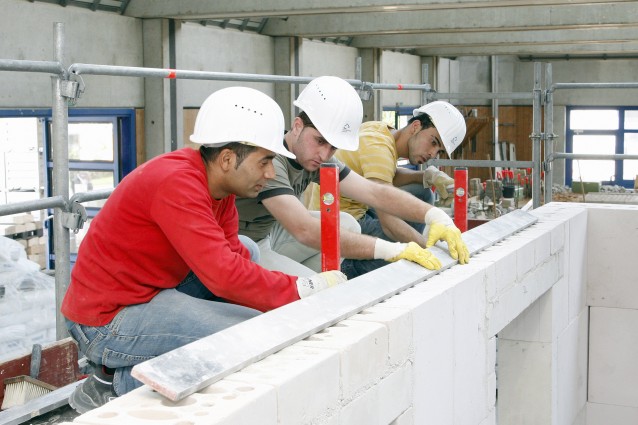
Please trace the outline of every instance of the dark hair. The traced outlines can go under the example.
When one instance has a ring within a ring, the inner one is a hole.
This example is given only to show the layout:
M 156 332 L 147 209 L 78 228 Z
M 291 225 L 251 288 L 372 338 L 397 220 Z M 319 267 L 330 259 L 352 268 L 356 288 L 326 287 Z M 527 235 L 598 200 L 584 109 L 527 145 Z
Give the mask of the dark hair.
M 408 125 L 417 120 L 421 123 L 422 129 L 423 130 L 428 128 L 435 127 L 431 120 L 430 116 L 426 114 L 420 114 L 409 119 L 408 124 Z
M 256 146 L 238 142 L 230 142 L 232 143 L 218 147 L 211 147 L 203 145 L 199 147 L 200 154 L 206 164 L 215 160 L 224 149 L 229 149 L 234 152 L 237 158 L 236 169 L 240 166 L 243 161 L 250 153 L 254 152 L 257 148 Z
M 299 118 L 301 119 L 304 126 L 305 127 L 309 127 L 317 129 L 316 128 L 315 126 L 312 122 L 308 116 L 304 111 L 301 111 L 298 115 Z

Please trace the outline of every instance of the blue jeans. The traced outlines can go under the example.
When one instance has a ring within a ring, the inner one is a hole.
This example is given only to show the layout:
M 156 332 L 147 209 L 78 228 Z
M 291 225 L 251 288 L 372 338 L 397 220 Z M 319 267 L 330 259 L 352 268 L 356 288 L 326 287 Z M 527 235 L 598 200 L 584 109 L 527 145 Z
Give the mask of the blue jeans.
M 93 363 L 115 369 L 113 384 L 116 395 L 122 395 L 142 385 L 142 383 L 131 376 L 131 369 L 135 365 L 259 315 L 260 311 L 229 303 L 211 293 L 191 271 L 187 276 L 176 288 L 163 290 L 147 303 L 128 306 L 121 310 L 109 324 L 97 327 L 81 325 L 66 319 L 66 325 L 72 338 L 76 340 L 82 353 Z
M 366 273 L 384 266 L 389 263 L 384 260 L 367 260 L 345 259 L 341 264 L 341 271 L 350 279 L 352 279 Z M 361 233 L 389 241 L 395 242 L 383 232 L 382 227 L 375 210 L 371 207 L 362 218 L 358 221 L 361 227 Z M 399 188 L 412 194 L 427 203 L 433 204 L 433 196 L 432 192 L 429 188 L 425 188 L 420 184 L 410 184 Z M 412 227 L 419 232 L 423 232 L 425 225 L 424 223 L 406 222 Z

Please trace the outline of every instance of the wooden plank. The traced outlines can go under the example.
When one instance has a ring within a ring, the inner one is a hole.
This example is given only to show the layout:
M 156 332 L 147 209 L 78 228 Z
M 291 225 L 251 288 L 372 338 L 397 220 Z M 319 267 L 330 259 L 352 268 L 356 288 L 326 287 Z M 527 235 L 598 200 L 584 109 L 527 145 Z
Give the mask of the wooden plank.
M 37 379 L 57 387 L 62 387 L 73 382 L 77 381 L 80 375 L 78 363 L 78 351 L 77 344 L 70 338 L 66 338 L 43 346 L 40 372 Z M 0 363 L 0 377 L 2 380 L 0 387 L 0 405 L 4 397 L 5 386 L 4 379 L 23 375 L 30 375 L 31 353 L 27 355 Z

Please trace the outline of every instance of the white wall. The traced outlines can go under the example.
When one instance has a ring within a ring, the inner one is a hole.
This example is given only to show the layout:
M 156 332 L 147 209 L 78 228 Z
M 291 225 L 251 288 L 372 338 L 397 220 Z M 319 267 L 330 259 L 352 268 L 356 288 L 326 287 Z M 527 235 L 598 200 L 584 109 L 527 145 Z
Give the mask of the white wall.
M 603 270 L 615 257 L 616 249 L 636 248 L 636 242 L 627 242 L 619 248 L 599 241 L 604 229 L 623 229 L 619 219 L 603 223 L 602 214 L 580 204 L 551 203 L 531 212 L 539 219 L 536 224 L 473 256 L 469 265 L 452 268 L 241 370 L 175 404 L 145 386 L 77 418 L 74 423 L 89 424 L 145 423 L 151 418 L 165 418 L 192 424 L 276 424 L 355 425 L 462 424 L 466 425 L 521 424 L 586 425 L 635 423 L 637 418 L 626 414 L 630 403 L 620 389 L 631 387 L 635 378 L 629 356 L 624 356 L 626 369 L 612 377 L 618 386 L 605 406 L 606 422 L 592 420 L 592 403 L 587 403 L 589 309 L 586 303 L 587 274 L 593 266 L 588 256 L 595 254 Z M 638 210 L 619 206 L 605 210 L 615 218 L 630 216 L 633 224 Z M 615 315 L 616 329 L 630 330 L 636 319 L 631 314 Z M 638 344 L 635 332 L 628 345 L 632 351 Z M 589 394 L 592 398 L 592 369 L 589 365 Z M 625 264 L 620 276 L 630 276 L 630 267 Z M 601 346 L 589 348 L 603 355 L 608 351 Z M 636 225 L 626 236 L 636 240 Z M 614 353 L 608 353 L 606 360 L 616 360 Z M 625 353 L 627 345 L 614 352 Z M 414 266 L 403 262 L 402 267 Z
M 183 23 L 180 28 L 177 62 L 177 68 L 186 70 L 241 73 L 250 74 L 263 74 L 270 75 L 274 74 L 274 43 L 272 38 L 253 33 L 227 30 L 190 23 Z M 264 92 L 272 97 L 274 94 L 273 83 L 260 83 L 198 80 L 178 80 L 178 93 L 182 100 L 184 107 L 194 107 L 198 108 L 209 94 L 221 88 L 234 85 L 249 86 Z
M 66 66 L 76 63 L 103 64 L 127 66 L 142 66 L 142 21 L 114 14 L 98 13 L 75 7 L 62 7 L 39 2 L 35 3 L 19 0 L 3 0 L 0 18 L 2 33 L 0 40 L 0 58 L 39 61 L 54 61 L 54 22 L 65 23 Z M 88 75 L 83 77 L 87 87 L 77 106 L 82 107 L 142 107 L 144 102 L 143 84 L 140 78 L 122 78 Z M 0 91 L 0 107 L 22 108 L 31 107 L 51 108 L 52 81 L 48 74 L 15 72 L 2 72 L 3 87 Z
M 382 51 L 380 57 L 380 83 L 393 84 L 419 84 L 424 83 L 421 68 L 421 60 L 419 56 L 389 51 Z M 374 93 L 380 97 L 381 106 L 420 106 L 422 105 L 422 92 L 413 90 L 381 90 Z M 435 70 L 429 69 L 430 77 Z

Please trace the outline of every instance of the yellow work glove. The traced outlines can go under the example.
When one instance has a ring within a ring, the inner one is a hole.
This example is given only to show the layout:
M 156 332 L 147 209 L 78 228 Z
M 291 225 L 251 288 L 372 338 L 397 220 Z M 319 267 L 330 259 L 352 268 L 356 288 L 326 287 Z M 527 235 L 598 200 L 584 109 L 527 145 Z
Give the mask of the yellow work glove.
M 393 243 L 380 239 L 376 239 L 375 248 L 374 259 L 383 259 L 387 261 L 393 262 L 404 259 L 414 262 L 425 268 L 432 270 L 437 270 L 441 268 L 441 262 L 428 250 L 421 247 L 415 242 L 405 243 Z
M 430 166 L 424 171 L 423 178 L 423 186 L 426 188 L 430 188 L 434 186 L 441 199 L 444 200 L 448 198 L 449 194 L 447 190 L 447 186 L 454 185 L 454 180 L 445 173 L 441 171 L 434 166 Z
M 427 237 L 426 247 L 432 247 L 437 241 L 442 240 L 448 244 L 448 249 L 451 257 L 459 261 L 460 264 L 467 264 L 469 261 L 469 251 L 461 236 L 461 232 L 454 224 L 451 218 L 439 208 L 435 207 L 431 207 L 425 215 L 425 221 L 426 227 L 423 234 Z
M 347 281 L 347 276 L 338 270 L 333 270 L 316 274 L 309 277 L 299 277 L 296 282 L 298 293 L 301 299 L 320 291 Z

